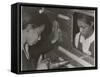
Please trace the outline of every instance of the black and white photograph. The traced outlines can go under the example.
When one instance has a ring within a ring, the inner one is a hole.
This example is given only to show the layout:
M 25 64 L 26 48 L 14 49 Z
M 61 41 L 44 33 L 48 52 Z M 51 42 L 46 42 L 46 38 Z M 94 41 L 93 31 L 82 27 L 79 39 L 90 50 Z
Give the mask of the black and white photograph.
M 16 15 L 16 11 L 14 12 L 16 16 L 17 20 L 16 18 L 17 27 L 16 27 L 13 29 L 18 31 L 16 32 L 17 36 L 17 40 L 16 43 L 12 45 L 13 48 L 17 46 L 16 52 L 15 55 L 13 51 L 12 56 L 15 56 L 15 60 L 13 57 L 12 59 L 12 63 L 15 71 L 17 69 L 19 73 L 22 72 L 22 73 L 26 72 L 45 71 L 60 71 L 67 70 L 65 71 L 72 70 L 79 70 L 96 69 L 97 67 L 97 21 L 97 12 L 96 8 L 88 7 L 78 7 L 50 5 L 29 4 L 19 4 L 19 9 L 17 9 L 17 13 L 18 12 Z M 15 39 L 16 41 L 16 36 L 14 35 L 13 35 Z M 17 67 L 14 67 L 14 64 L 17 65 Z M 12 20 L 13 21 L 15 22 L 16 21 Z
M 95 66 L 95 22 L 94 18 L 95 16 L 95 10 L 88 10 L 66 9 L 52 8 L 38 7 L 34 7 L 22 6 L 21 9 L 21 39 L 21 69 L 22 71 L 29 70 L 44 70 L 51 69 L 70 68 L 87 67 L 91 67 Z

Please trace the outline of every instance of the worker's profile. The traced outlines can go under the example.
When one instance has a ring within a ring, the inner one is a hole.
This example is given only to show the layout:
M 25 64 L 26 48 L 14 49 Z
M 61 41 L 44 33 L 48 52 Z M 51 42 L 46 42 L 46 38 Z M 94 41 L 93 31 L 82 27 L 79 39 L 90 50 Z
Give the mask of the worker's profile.
M 87 15 L 83 14 L 75 14 L 78 16 L 76 18 L 77 22 L 76 20 L 76 25 L 73 26 L 78 26 L 78 31 L 80 32 L 75 33 L 74 43 L 76 48 L 83 53 L 84 53 L 89 56 L 94 57 L 94 49 L 95 45 L 94 47 L 95 37 L 94 24 L 94 17 L 92 16 Z

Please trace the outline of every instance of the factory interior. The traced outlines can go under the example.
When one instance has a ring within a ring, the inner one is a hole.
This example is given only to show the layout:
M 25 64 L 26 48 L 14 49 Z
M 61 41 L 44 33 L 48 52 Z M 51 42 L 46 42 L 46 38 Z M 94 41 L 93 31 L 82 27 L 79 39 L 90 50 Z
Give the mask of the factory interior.
M 94 56 L 88 55 L 84 53 L 76 48 L 74 43 L 75 41 L 75 37 L 76 33 L 80 30 L 78 30 L 76 22 L 77 22 L 75 17 L 76 13 L 86 14 L 87 15 L 92 17 L 93 19 L 95 15 L 95 11 L 94 10 L 74 9 L 60 8 L 44 7 L 31 7 L 23 6 L 22 9 L 22 23 L 27 22 L 28 22 L 28 19 L 33 16 L 33 17 L 36 21 L 40 21 L 41 20 L 38 20 L 34 17 L 36 17 L 34 13 L 38 12 L 39 15 L 40 13 L 40 15 L 44 13 L 47 15 L 48 19 L 49 20 L 51 24 L 55 21 L 57 21 L 58 27 L 60 31 L 60 35 L 59 40 L 58 40 L 56 45 L 50 44 L 52 45 L 45 44 L 41 44 L 45 46 L 40 47 L 38 46 L 39 51 L 44 50 L 42 51 L 46 51 L 42 53 L 41 51 L 41 54 L 44 59 L 43 61 L 45 62 L 48 61 L 48 65 L 47 63 L 48 68 L 47 69 L 58 69 L 62 68 L 60 69 L 67 68 L 76 68 L 91 67 L 95 66 L 95 49 L 94 50 L 93 54 Z M 42 68 L 45 67 L 45 66 L 41 64 L 39 67 L 41 67 L 39 68 L 43 70 L 46 68 Z M 44 21 L 42 21 L 40 22 L 45 22 L 46 20 L 44 16 Z M 38 53 L 37 50 L 33 50 L 33 51 Z M 43 43 L 45 43 L 44 41 Z M 22 52 L 21 54 L 23 54 Z M 54 63 L 54 67 L 53 65 Z M 95 27 L 95 24 L 94 25 Z M 39 65 L 39 62 L 38 63 Z

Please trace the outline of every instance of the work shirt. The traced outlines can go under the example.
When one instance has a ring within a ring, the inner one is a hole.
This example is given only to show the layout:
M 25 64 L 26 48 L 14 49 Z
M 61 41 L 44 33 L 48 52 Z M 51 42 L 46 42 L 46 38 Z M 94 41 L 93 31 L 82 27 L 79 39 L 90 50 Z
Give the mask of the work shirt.
M 80 34 L 80 32 L 76 34 L 75 41 L 75 47 L 79 50 L 85 53 L 89 51 L 90 53 L 91 51 L 91 56 L 94 57 L 94 45 L 95 37 L 95 33 L 93 31 L 93 34 L 89 37 L 85 39 L 85 37 Z

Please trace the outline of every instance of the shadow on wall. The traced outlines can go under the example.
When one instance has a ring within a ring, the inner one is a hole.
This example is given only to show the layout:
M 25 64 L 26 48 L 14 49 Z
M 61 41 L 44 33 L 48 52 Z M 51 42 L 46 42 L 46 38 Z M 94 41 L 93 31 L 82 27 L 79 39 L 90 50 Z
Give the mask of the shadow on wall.
M 72 42 L 73 38 L 72 40 L 73 34 L 73 15 L 71 11 L 66 9 L 61 10 L 63 9 L 55 9 L 57 10 L 52 9 L 52 13 L 53 11 L 56 15 L 53 16 L 52 14 L 47 16 L 49 17 L 51 21 L 53 20 L 57 20 L 58 21 L 60 26 L 59 26 L 62 32 L 62 42 L 61 40 L 60 45 L 64 47 L 69 50 L 72 49 Z M 61 14 L 65 16 L 68 16 L 69 18 L 69 20 L 62 19 L 58 17 L 57 18 L 57 14 Z
M 46 9 L 50 11 L 50 13 L 47 13 L 47 15 L 49 18 L 51 23 L 55 20 L 57 20 L 59 24 L 59 26 L 62 32 L 62 41 L 58 41 L 60 42 L 60 45 L 69 50 L 72 49 L 72 43 L 73 37 L 72 39 L 73 35 L 73 12 L 68 9 L 63 9 L 51 8 Z M 70 17 L 69 18 L 68 20 L 63 19 L 58 17 L 59 14 L 66 16 Z

